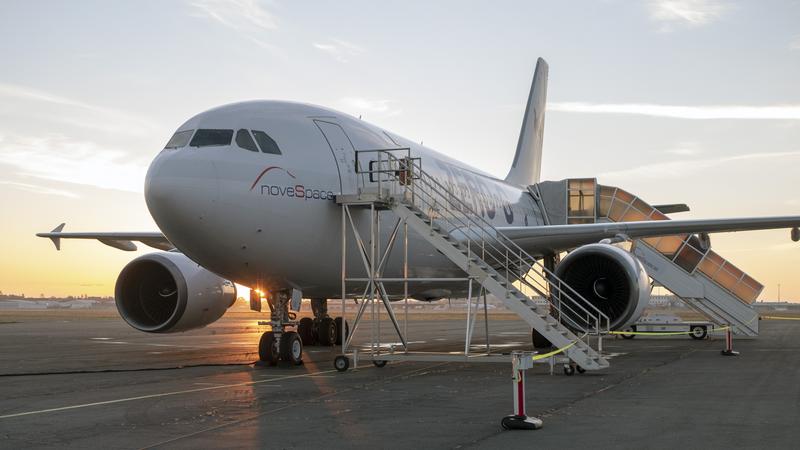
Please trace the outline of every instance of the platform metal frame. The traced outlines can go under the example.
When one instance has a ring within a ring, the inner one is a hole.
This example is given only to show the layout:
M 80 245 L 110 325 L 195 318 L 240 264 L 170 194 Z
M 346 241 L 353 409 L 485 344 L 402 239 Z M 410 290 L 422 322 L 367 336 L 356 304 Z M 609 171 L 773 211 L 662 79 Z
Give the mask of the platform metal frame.
M 470 277 L 456 277 L 438 278 L 409 276 L 408 247 L 409 243 L 408 226 L 404 219 L 398 218 L 393 226 L 385 247 L 381 242 L 380 213 L 391 212 L 391 202 L 398 201 L 393 193 L 379 186 L 376 191 L 361 192 L 357 195 L 339 196 L 336 201 L 341 205 L 341 295 L 342 317 L 346 317 L 346 303 L 348 296 L 348 283 L 367 283 L 360 298 L 358 310 L 348 333 L 347 326 L 340 327 L 341 339 L 340 355 L 351 358 L 356 366 L 359 359 L 365 359 L 381 365 L 387 361 L 456 362 L 490 362 L 511 363 L 512 354 L 492 353 L 488 317 L 488 307 L 485 289 L 481 286 L 476 296 L 472 285 L 477 281 Z M 409 284 L 421 282 L 467 282 L 467 309 L 463 352 L 414 352 L 410 350 L 408 336 L 409 306 Z M 359 255 L 367 277 L 350 277 L 347 272 L 348 252 L 348 238 L 351 233 L 357 245 Z M 401 349 L 390 346 L 387 351 L 381 341 L 381 328 L 380 309 L 378 305 L 382 306 L 400 340 Z M 401 236 L 403 256 L 402 277 L 382 277 L 392 250 Z M 365 354 L 351 344 L 362 322 L 367 319 L 365 313 L 368 307 L 370 312 L 371 337 L 369 341 L 369 351 Z M 386 284 L 402 283 L 403 324 L 399 323 Z M 471 347 L 480 308 L 483 312 L 485 343 L 483 351 L 477 352 Z M 369 235 L 367 239 L 360 233 L 351 209 L 369 210 Z M 561 354 L 535 361 L 549 366 L 551 374 L 556 364 L 567 364 L 570 360 Z

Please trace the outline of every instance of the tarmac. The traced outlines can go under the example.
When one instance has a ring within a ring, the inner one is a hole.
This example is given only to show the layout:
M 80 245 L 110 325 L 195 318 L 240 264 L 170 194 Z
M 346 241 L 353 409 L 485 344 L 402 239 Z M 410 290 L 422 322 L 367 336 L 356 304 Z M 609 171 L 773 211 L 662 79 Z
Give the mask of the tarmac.
M 341 374 L 332 368 L 336 350 L 329 347 L 306 347 L 304 366 L 255 366 L 257 340 L 263 329 L 249 316 L 232 315 L 204 329 L 173 335 L 142 334 L 113 317 L 82 317 L 80 313 L 15 317 L 4 312 L 0 317 L 0 448 L 533 448 L 797 448 L 800 429 L 800 321 L 761 321 L 759 338 L 733 342 L 740 357 L 721 357 L 722 336 L 700 341 L 686 337 L 605 339 L 604 350 L 612 356 L 610 369 L 568 376 L 543 364 L 527 371 L 527 413 L 544 419 L 544 428 L 533 431 L 505 431 L 500 426 L 501 417 L 512 413 L 511 366 L 505 363 L 392 362 L 380 369 L 363 360 L 358 368 Z M 408 323 L 411 345 L 416 350 L 463 350 L 463 321 L 433 316 Z M 493 352 L 530 348 L 529 330 L 517 320 L 494 320 L 490 323 Z M 475 333 L 476 351 L 485 341 L 479 326 Z M 388 324 L 382 325 L 386 341 L 392 338 Z M 368 326 L 357 334 L 369 337 Z

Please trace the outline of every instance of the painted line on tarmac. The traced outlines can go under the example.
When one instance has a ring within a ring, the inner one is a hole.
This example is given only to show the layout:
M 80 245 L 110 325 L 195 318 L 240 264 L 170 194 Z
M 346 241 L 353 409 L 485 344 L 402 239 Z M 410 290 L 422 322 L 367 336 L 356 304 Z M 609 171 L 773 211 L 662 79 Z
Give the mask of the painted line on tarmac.
M 309 377 L 336 372 L 336 369 L 328 370 L 305 374 L 293 375 L 269 379 L 222 385 L 168 392 L 131 397 L 111 400 L 74 405 L 4 415 L 0 415 L 0 420 L 26 416 L 57 412 L 99 406 L 156 398 L 222 389 L 245 386 L 257 385 L 270 382 Z

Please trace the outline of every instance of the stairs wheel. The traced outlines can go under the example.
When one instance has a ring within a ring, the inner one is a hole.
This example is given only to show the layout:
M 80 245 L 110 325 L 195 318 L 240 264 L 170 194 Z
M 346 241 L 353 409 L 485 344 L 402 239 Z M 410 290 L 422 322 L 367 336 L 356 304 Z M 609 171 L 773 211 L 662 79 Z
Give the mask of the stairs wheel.
M 705 326 L 699 325 L 693 325 L 690 329 L 690 335 L 693 339 L 700 340 L 704 339 L 707 335 L 707 330 Z
M 349 358 L 343 355 L 337 355 L 334 361 L 334 367 L 337 371 L 342 372 L 346 372 L 349 367 L 350 363 Z
M 575 373 L 575 367 L 574 367 L 570 365 L 565 365 L 563 369 L 565 375 L 569 376 L 573 376 Z
M 635 334 L 626 334 L 626 332 L 635 332 L 635 328 L 629 327 L 624 329 L 620 335 L 623 339 L 633 339 L 635 338 Z
M 576 366 L 576 369 L 579 374 L 582 374 L 586 372 L 586 371 L 587 370 L 580 366 Z

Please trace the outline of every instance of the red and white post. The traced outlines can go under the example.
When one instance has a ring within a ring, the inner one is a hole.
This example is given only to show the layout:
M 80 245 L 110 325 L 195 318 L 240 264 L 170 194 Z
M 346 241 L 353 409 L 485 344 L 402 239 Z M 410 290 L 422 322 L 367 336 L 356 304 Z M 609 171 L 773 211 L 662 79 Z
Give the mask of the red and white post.
M 733 335 L 732 330 L 730 324 L 726 331 L 726 342 L 725 349 L 721 351 L 721 354 L 725 356 L 738 356 L 739 352 L 733 350 Z
M 533 364 L 532 356 L 536 353 L 530 352 L 513 351 L 512 354 L 512 361 L 514 414 L 504 417 L 501 422 L 504 429 L 522 429 L 533 430 L 541 428 L 544 425 L 541 419 L 527 416 L 525 405 L 525 370 L 532 368 Z

